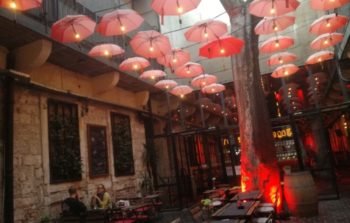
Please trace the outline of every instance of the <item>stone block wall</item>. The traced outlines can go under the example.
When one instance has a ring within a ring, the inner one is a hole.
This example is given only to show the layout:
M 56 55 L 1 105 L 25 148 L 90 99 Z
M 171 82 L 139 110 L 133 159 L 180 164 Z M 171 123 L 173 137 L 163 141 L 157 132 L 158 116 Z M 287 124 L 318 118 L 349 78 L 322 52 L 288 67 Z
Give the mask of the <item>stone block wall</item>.
M 144 151 L 145 135 L 144 125 L 139 121 L 135 112 L 119 109 L 114 109 L 100 105 L 88 104 L 88 112 L 83 115 L 81 114 L 82 103 L 70 97 L 63 97 L 29 89 L 16 85 L 15 90 L 14 121 L 14 189 L 15 223 L 38 223 L 42 217 L 48 216 L 54 217 L 59 215 L 60 209 L 60 203 L 67 195 L 67 189 L 72 185 L 79 187 L 84 202 L 88 205 L 92 194 L 95 193 L 97 184 L 103 183 L 112 196 L 117 196 L 122 190 L 127 189 L 137 192 L 145 170 L 142 157 Z M 48 131 L 47 102 L 48 97 L 77 104 L 79 108 L 80 145 L 83 167 L 82 180 L 78 182 L 57 184 L 50 184 Z M 110 119 L 110 112 L 114 112 L 130 115 L 134 159 L 135 161 L 135 175 L 124 177 L 114 177 L 114 171 Z M 107 142 L 109 162 L 109 175 L 105 177 L 91 179 L 89 176 L 87 142 L 87 124 L 94 124 L 106 126 L 107 132 Z

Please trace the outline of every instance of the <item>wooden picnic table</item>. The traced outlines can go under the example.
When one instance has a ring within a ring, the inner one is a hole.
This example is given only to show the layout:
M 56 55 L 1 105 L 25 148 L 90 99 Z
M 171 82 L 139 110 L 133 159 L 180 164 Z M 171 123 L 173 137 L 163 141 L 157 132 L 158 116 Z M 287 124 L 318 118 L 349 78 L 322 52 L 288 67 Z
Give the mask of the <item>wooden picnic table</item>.
M 214 219 L 249 219 L 252 215 L 257 206 L 259 205 L 260 201 L 244 201 L 246 202 L 241 202 L 242 207 L 238 207 L 240 206 L 236 202 L 232 202 L 228 203 L 213 214 L 212 217 Z
M 263 195 L 260 191 L 257 190 L 255 191 L 240 192 L 234 196 L 234 197 L 229 201 L 234 202 L 238 200 L 252 200 L 257 201 L 261 199 Z

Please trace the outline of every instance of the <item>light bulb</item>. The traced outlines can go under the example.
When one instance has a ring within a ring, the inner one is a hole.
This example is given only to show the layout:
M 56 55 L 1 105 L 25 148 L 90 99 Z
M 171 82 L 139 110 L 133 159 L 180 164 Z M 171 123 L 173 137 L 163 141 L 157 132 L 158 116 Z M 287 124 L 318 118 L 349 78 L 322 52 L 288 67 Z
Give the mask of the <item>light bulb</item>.
M 284 60 L 283 62 L 283 59 L 279 59 L 279 63 L 282 64 L 283 64 Z
M 220 51 L 221 54 L 224 54 L 225 53 L 225 49 L 222 48 Z
M 16 9 L 17 9 L 17 5 L 15 1 L 11 1 L 9 5 L 11 7 L 9 8 Z
M 274 31 L 278 31 L 278 27 L 276 25 L 273 27 Z
M 322 60 L 322 58 L 320 56 L 318 59 L 318 62 L 321 62 Z
M 172 61 L 173 63 L 177 63 L 177 58 L 173 58 Z
M 189 69 L 185 72 L 188 74 L 192 73 L 191 72 Z
M 271 14 L 275 14 L 275 12 L 276 12 L 274 8 L 271 8 L 270 13 Z
M 177 9 L 177 12 L 180 14 L 184 13 L 183 12 L 183 8 L 179 6 Z
M 288 75 L 289 73 L 290 72 L 286 71 L 285 70 L 284 75 Z
M 154 80 L 155 78 L 154 74 L 153 76 L 152 74 L 151 79 Z
M 279 47 L 280 45 L 279 41 L 277 40 L 276 39 L 275 46 L 275 47 Z
M 207 38 L 208 38 L 208 34 L 205 30 L 204 37 Z
M 80 34 L 78 33 L 76 33 L 75 36 L 76 39 L 80 39 Z
M 152 52 L 154 51 L 154 47 L 152 46 L 150 46 L 149 51 Z
M 205 84 L 206 86 L 206 82 L 203 81 L 201 84 L 204 86 Z
M 137 70 L 139 68 L 138 64 L 134 64 L 133 67 L 134 70 Z
M 331 27 L 331 23 L 328 21 L 326 25 L 326 27 Z
M 168 89 L 169 89 L 169 85 L 166 85 L 165 88 Z
M 216 90 L 213 88 L 210 90 L 213 92 Z
M 184 98 L 184 95 L 182 94 L 179 96 L 182 98 Z
M 124 25 L 121 25 L 120 28 L 120 29 L 123 33 L 126 29 Z
M 329 42 L 327 38 L 324 42 L 324 43 L 326 46 Z

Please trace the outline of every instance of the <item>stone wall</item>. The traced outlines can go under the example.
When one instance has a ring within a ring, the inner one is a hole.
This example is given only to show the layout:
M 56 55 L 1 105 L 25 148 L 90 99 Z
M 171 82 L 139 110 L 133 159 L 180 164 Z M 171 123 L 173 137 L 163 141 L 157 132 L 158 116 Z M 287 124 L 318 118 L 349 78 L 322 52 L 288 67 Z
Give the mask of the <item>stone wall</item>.
M 48 135 L 47 99 L 52 98 L 66 101 L 76 103 L 81 111 L 82 103 L 70 97 L 60 97 L 56 95 L 49 95 L 46 93 L 28 89 L 20 86 L 15 86 L 14 126 L 14 189 L 15 223 L 35 223 L 39 222 L 41 218 L 48 215 L 53 217 L 57 216 L 60 211 L 60 203 L 67 195 L 68 186 L 75 185 L 81 189 L 81 194 L 85 203 L 88 204 L 92 194 L 95 192 L 97 184 L 102 183 L 106 186 L 107 190 L 114 196 L 124 189 L 138 190 L 145 169 L 141 158 L 144 152 L 145 132 L 143 124 L 139 121 L 135 112 L 124 110 L 117 110 L 99 105 L 88 104 L 88 113 L 79 117 L 81 159 L 83 160 L 83 172 L 81 181 L 73 183 L 50 184 L 49 174 Z M 133 149 L 135 164 L 135 175 L 127 177 L 114 177 L 114 171 L 110 119 L 110 112 L 115 112 L 130 115 Z M 107 141 L 109 161 L 109 176 L 100 178 L 89 179 L 86 124 L 95 124 L 107 126 Z

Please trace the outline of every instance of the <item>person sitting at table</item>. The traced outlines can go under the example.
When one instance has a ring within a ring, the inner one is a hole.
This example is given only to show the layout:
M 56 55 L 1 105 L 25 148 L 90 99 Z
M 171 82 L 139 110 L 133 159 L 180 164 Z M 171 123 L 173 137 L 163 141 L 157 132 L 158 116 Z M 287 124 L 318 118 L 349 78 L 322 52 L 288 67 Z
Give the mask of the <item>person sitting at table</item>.
M 85 213 L 87 209 L 84 203 L 80 201 L 80 199 L 77 188 L 73 186 L 72 186 L 68 188 L 69 197 L 64 200 L 62 204 L 62 210 L 64 214 L 68 214 L 67 213 L 72 215 L 79 216 Z
M 105 187 L 103 184 L 99 184 L 97 188 L 97 192 L 96 195 L 93 196 L 91 200 L 91 206 L 92 208 L 96 208 L 105 209 L 111 207 L 112 203 L 111 197 L 110 196 L 108 192 L 107 193 Z

